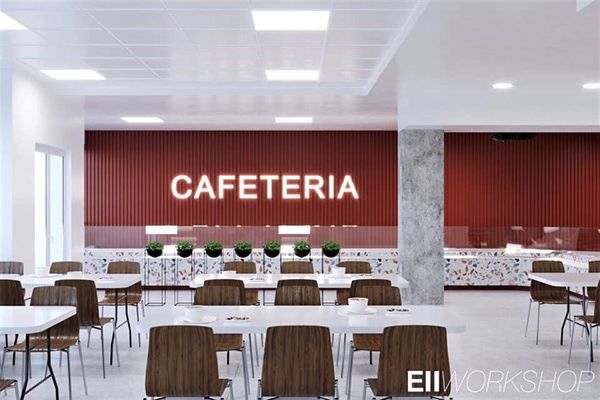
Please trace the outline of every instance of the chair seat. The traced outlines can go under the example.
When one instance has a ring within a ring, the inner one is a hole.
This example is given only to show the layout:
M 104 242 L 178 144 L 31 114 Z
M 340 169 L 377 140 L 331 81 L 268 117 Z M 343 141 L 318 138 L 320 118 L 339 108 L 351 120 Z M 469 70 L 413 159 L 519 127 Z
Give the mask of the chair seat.
M 115 306 L 115 299 L 114 292 L 111 296 L 108 292 L 103 299 L 99 301 L 99 305 L 106 306 Z M 139 304 L 142 300 L 142 295 L 138 293 L 128 294 L 127 304 L 132 305 Z M 119 296 L 118 305 L 123 307 L 125 304 L 124 294 Z
M 570 297 L 567 301 L 567 297 L 565 296 L 564 298 L 558 299 L 540 299 L 542 300 L 534 299 L 534 300 L 539 302 L 541 304 L 560 305 L 564 305 L 570 302 L 570 304 L 581 304 L 581 299 L 577 297 L 570 296 Z
M 578 315 L 580 316 L 575 316 L 575 319 L 578 319 L 583 321 L 589 324 L 596 324 L 594 320 L 594 316 L 592 315 L 588 315 L 584 316 L 582 315 Z
M 71 338 L 51 338 L 51 351 L 55 351 L 64 350 L 73 346 L 77 345 L 78 338 L 75 337 Z M 46 339 L 31 338 L 30 341 L 30 352 L 46 352 L 47 348 Z M 5 349 L 10 352 L 26 352 L 25 342 L 22 342 L 8 347 Z
M 353 334 L 353 347 L 358 351 L 380 351 L 382 346 L 382 342 L 383 334 Z
M 217 352 L 222 351 L 230 351 L 239 350 L 243 345 L 243 336 L 240 334 L 215 334 L 214 337 L 215 348 Z
M 257 305 L 259 302 L 259 291 L 255 289 L 245 289 L 245 294 L 244 305 Z
M 0 392 L 10 387 L 18 381 L 11 379 L 0 379 Z

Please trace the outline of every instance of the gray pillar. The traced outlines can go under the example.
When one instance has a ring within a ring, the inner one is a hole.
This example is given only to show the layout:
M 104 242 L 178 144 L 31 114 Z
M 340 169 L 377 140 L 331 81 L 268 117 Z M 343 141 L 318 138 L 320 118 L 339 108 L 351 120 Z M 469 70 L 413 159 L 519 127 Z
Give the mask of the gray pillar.
M 398 238 L 399 258 L 402 274 L 409 282 L 409 288 L 403 292 L 405 302 L 411 304 L 444 304 L 444 260 L 443 256 L 444 240 L 444 143 L 442 130 L 405 130 L 398 132 Z

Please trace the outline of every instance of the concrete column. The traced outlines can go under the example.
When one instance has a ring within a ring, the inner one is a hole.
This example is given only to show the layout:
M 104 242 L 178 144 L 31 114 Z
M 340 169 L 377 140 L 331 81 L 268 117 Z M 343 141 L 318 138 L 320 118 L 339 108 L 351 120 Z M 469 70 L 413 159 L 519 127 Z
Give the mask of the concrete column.
M 444 226 L 444 138 L 442 130 L 421 130 L 403 129 L 398 134 L 398 238 L 399 260 L 403 276 L 410 282 L 409 289 L 403 291 L 404 301 L 410 304 L 444 304 L 444 260 L 443 256 L 444 240 L 443 230 Z

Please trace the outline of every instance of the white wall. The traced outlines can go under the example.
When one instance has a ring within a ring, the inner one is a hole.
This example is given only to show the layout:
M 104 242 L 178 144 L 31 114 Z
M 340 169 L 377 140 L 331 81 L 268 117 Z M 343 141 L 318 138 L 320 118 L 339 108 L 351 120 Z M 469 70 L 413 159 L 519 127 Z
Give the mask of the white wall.
M 34 157 L 36 144 L 62 149 L 66 154 L 65 164 L 66 182 L 65 206 L 66 250 L 67 259 L 83 260 L 84 238 L 84 155 L 84 120 L 83 99 L 79 97 L 65 97 L 57 95 L 54 90 L 26 73 L 13 71 L 12 88 L 12 226 L 9 233 L 12 238 L 11 258 L 25 263 L 26 272 L 32 272 L 34 267 Z

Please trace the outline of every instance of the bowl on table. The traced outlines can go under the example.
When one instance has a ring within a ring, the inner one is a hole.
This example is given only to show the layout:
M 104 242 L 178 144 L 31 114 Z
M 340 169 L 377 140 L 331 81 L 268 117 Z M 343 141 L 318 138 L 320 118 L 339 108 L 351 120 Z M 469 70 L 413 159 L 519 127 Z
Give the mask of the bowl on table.
M 363 313 L 367 310 L 368 304 L 368 298 L 356 297 L 352 297 L 348 299 L 349 312 L 354 313 Z
M 192 322 L 199 322 L 203 321 L 204 317 L 205 317 L 206 309 L 204 306 L 198 305 L 191 305 L 193 306 L 189 306 L 185 307 L 185 320 Z
M 234 278 L 236 276 L 237 272 L 238 271 L 229 270 L 227 271 L 222 271 L 222 276 L 225 278 Z
M 41 266 L 43 267 L 35 267 L 35 276 L 40 277 L 45 277 L 49 275 L 49 267 Z
M 344 276 L 346 272 L 346 268 L 344 267 L 334 267 L 331 269 L 333 277 L 342 277 Z

